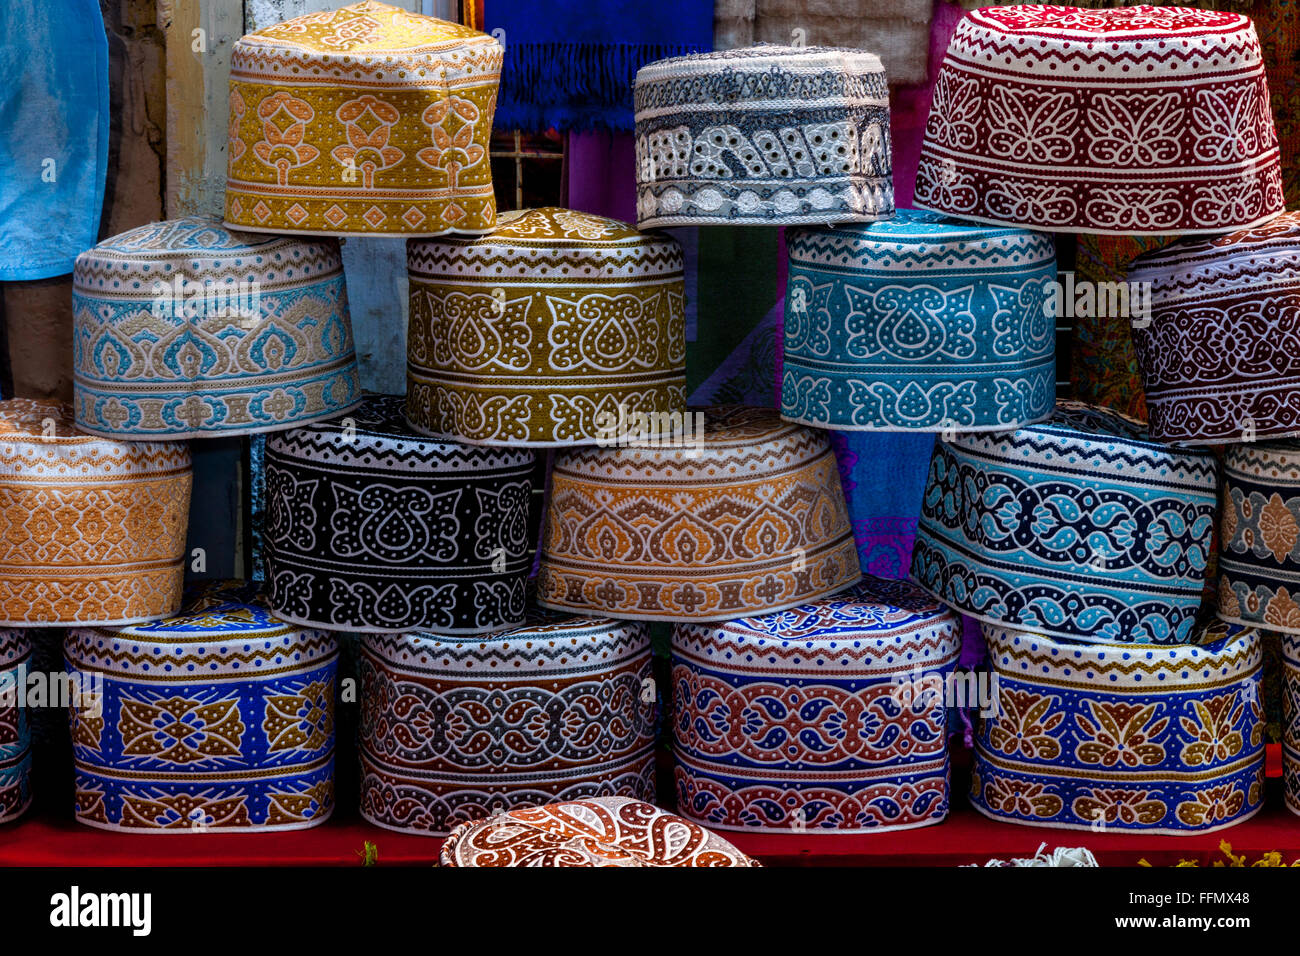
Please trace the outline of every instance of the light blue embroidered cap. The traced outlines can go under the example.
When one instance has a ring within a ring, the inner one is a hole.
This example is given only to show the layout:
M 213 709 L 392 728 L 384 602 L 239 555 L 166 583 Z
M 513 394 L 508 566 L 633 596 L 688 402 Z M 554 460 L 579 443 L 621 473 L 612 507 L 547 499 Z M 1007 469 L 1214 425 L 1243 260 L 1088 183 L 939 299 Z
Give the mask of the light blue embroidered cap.
M 943 431 L 1008 430 L 1050 415 L 1055 397 L 1055 322 L 1047 307 L 1056 272 L 1054 246 L 1049 236 L 1021 229 L 965 223 L 932 213 L 901 209 L 893 219 L 864 224 L 799 229 L 788 232 L 789 270 L 785 307 L 782 415 L 788 420 L 836 430 Z
M 188 217 L 143 226 L 109 239 L 79 255 L 74 273 L 74 321 L 75 421 L 84 430 L 103 437 L 176 439 L 243 435 L 290 427 L 348 412 L 360 403 L 361 394 L 339 245 L 333 238 L 297 238 L 234 232 L 209 217 Z

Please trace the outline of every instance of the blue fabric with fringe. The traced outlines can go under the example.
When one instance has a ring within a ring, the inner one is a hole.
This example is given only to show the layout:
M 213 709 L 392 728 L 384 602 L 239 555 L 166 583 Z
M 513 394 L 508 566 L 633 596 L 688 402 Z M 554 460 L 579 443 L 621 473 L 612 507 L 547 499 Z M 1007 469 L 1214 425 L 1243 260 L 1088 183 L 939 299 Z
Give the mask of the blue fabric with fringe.
M 108 47 L 98 0 L 43 0 L 39 3 L 0 3 L 0 99 L 0 267 L 0 281 L 43 279 L 72 272 L 76 255 L 96 242 L 105 187 L 109 133 Z
M 662 58 L 712 50 L 713 0 L 603 0 L 581 4 L 570 0 L 485 0 L 485 29 L 505 45 L 505 57 L 494 125 L 498 129 L 520 129 L 531 133 L 552 128 L 562 131 L 604 130 L 629 133 L 634 128 L 632 86 L 639 67 Z

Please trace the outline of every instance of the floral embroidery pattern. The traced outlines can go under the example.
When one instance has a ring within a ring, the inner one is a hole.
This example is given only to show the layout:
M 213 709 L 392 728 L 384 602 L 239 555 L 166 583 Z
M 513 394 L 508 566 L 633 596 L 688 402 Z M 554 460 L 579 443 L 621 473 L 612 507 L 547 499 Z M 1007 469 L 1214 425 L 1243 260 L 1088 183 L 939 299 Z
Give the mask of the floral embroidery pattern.
M 1193 701 L 1189 705 L 1193 711 L 1195 719 L 1185 716 L 1181 718 L 1181 724 L 1194 741 L 1183 748 L 1181 757 L 1190 766 L 1199 766 L 1229 760 L 1240 752 L 1244 744 L 1241 732 L 1237 729 L 1246 705 L 1238 702 L 1238 694 L 1230 693 Z
M 1074 8 L 1044 4 L 1030 19 L 998 7 L 969 11 L 956 26 L 938 75 L 916 177 L 915 201 L 928 209 L 985 221 L 1082 233 L 1220 233 L 1256 225 L 1284 208 L 1281 167 L 1260 43 L 1250 18 L 1223 13 L 1210 33 L 1190 19 L 1133 16 L 1131 8 L 1090 10 L 1082 18 Z M 1138 88 L 1115 82 L 1137 59 L 1148 65 Z M 954 167 L 960 170 L 961 190 L 954 189 Z
M 1264 722 L 1261 697 L 1262 643 L 1258 630 L 1217 622 L 1186 644 L 1163 647 L 1087 645 L 989 625 L 983 627 L 994 675 L 998 678 L 1000 712 L 982 718 L 976 729 L 972 798 L 977 807 L 996 818 L 1080 829 L 1127 829 L 1173 834 L 1221 827 L 1241 820 L 1259 808 L 1262 797 Z M 1053 723 L 1052 748 L 1021 747 L 1018 734 L 1027 726 L 1033 734 Z M 1049 794 L 1060 799 L 1057 803 L 1040 799 Z
M 1089 739 L 1077 745 L 1075 753 L 1082 762 L 1109 767 L 1121 766 L 1130 768 L 1158 765 L 1165 759 L 1164 747 L 1155 742 L 1169 724 L 1168 718 L 1156 719 L 1158 704 L 1132 704 L 1122 701 L 1085 700 L 1090 717 L 1079 713 L 1074 717 L 1080 729 Z

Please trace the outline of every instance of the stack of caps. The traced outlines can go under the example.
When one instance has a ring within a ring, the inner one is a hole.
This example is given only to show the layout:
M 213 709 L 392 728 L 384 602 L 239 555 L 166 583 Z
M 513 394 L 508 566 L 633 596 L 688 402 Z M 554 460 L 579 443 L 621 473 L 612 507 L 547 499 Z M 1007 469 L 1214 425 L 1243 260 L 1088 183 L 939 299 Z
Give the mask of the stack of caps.
M 140 227 L 107 240 L 78 256 L 74 276 L 74 357 L 77 425 L 94 434 L 135 439 L 148 437 L 193 438 L 245 435 L 325 418 L 353 408 L 361 398 L 339 245 L 336 240 L 269 237 L 229 231 L 214 219 L 189 217 Z
M 1114 829 L 1176 834 L 1216 830 L 1246 820 L 1262 806 L 1264 770 L 1264 728 L 1260 690 L 1262 656 L 1259 632 L 1218 622 L 1189 643 L 1174 647 L 1089 645 L 987 625 L 983 627 L 997 684 L 996 709 L 979 721 L 971 795 L 976 809 L 993 818 L 1021 824 L 1103 831 Z
M 1217 461 L 1206 451 L 1173 449 L 1149 440 L 1141 423 L 1113 411 L 1061 400 L 1051 420 L 1010 432 L 963 434 L 935 444 L 910 574 L 914 580 L 941 601 L 989 623 L 1027 629 L 1065 639 L 1094 642 L 1180 644 L 1190 640 L 1205 584 L 1217 503 Z
M 23 695 L 26 689 L 26 671 L 32 652 L 30 640 L 25 630 L 0 630 L 0 823 L 15 819 L 23 813 L 31 802 L 31 729 Z
M 1219 589 L 1218 616 L 1227 622 L 1256 626 L 1280 634 L 1282 646 L 1283 772 L 1286 804 L 1292 812 L 1300 813 L 1300 655 L 1300 442 L 1293 441 L 1234 445 L 1225 453 L 1223 506 L 1219 534 Z
M 565 209 L 545 208 L 504 214 L 494 232 L 484 238 L 409 242 L 410 318 L 408 341 L 408 418 L 417 431 L 483 444 L 560 446 L 595 443 L 628 415 L 680 417 L 685 407 L 685 331 L 683 253 L 679 243 L 665 236 L 643 235 L 626 223 Z
M 12 399 L 0 402 L 0 625 L 115 624 L 152 620 L 175 612 L 180 603 L 192 474 L 190 451 L 183 442 L 123 441 L 91 436 L 74 428 L 72 408 L 61 403 Z
M 565 451 L 555 458 L 539 575 L 539 600 L 544 606 L 623 618 L 677 621 L 718 620 L 792 607 L 836 592 L 859 579 L 860 570 L 834 454 L 826 433 L 782 422 L 774 411 L 740 406 L 719 406 L 688 411 L 684 428 L 672 434 L 620 436 L 619 443 Z
M 1128 270 L 1130 289 L 1144 283 L 1150 290 L 1150 314 L 1134 324 L 1133 339 L 1142 377 L 1153 437 L 1162 441 L 1195 444 L 1246 442 L 1300 434 L 1300 212 L 1289 212 L 1260 227 L 1210 239 L 1185 239 L 1137 257 Z
M 868 225 L 798 229 L 787 232 L 790 265 L 785 307 L 782 413 L 787 420 L 833 429 L 897 431 L 1006 430 L 1047 417 L 1053 409 L 1055 390 L 1055 321 L 1048 308 L 1049 288 L 1056 275 L 1054 246 L 1047 236 L 1025 230 L 965 224 L 936 214 L 902 209 L 894 218 Z
M 64 645 L 68 673 L 80 697 L 69 710 L 76 779 L 77 821 L 103 829 L 134 831 L 288 830 L 315 826 L 329 817 L 334 805 L 334 703 L 338 644 L 329 632 L 299 628 L 274 618 L 251 585 L 212 585 L 190 597 L 182 614 L 148 625 L 70 630 Z
M 472 29 L 369 0 L 342 8 L 298 17 L 242 37 L 231 52 L 229 138 L 225 217 L 231 227 L 269 232 L 430 236 L 453 232 L 476 234 L 489 231 L 495 223 L 495 203 L 488 149 L 503 51 L 494 39 Z
M 401 396 L 369 396 L 353 415 L 274 434 L 267 441 L 265 463 L 266 500 L 265 557 L 270 606 L 284 619 L 309 626 L 365 632 L 399 632 L 422 628 L 445 634 L 481 634 L 520 624 L 524 621 L 526 580 L 532 566 L 537 527 L 533 516 L 535 455 L 526 449 L 482 448 L 425 438 L 406 427 Z
M 1038 229 L 1085 233 L 1162 234 L 1226 232 L 1259 224 L 1283 210 L 1280 156 L 1259 41 L 1250 19 L 1240 14 L 1187 8 L 1142 6 L 1108 9 L 1021 5 L 968 11 L 952 37 L 937 78 L 916 178 L 916 205 L 968 219 Z
M 876 55 L 858 50 L 785 47 L 762 44 L 748 49 L 675 57 L 651 63 L 637 71 L 634 93 L 639 226 L 644 227 L 721 224 L 785 225 L 864 221 L 886 218 L 894 213 L 886 72 Z
M 645 624 L 540 613 L 526 626 L 473 640 L 421 633 L 365 636 L 361 647 L 362 713 L 360 744 L 362 765 L 361 812 L 368 821 L 387 828 L 441 836 L 460 823 L 531 805 L 609 795 L 654 800 L 654 689 L 649 632 Z
M 440 862 L 445 867 L 749 867 L 760 865 L 725 840 L 699 826 L 644 802 L 624 797 L 604 797 L 514 810 L 480 822 L 462 824 L 448 838 L 441 849 Z
M 960 649 L 960 619 L 912 584 L 869 577 L 844 592 L 791 610 L 714 624 L 678 624 L 673 636 L 674 751 L 679 812 L 708 825 L 728 829 L 807 830 L 811 832 L 871 832 L 918 827 L 941 822 L 949 809 L 946 687 Z

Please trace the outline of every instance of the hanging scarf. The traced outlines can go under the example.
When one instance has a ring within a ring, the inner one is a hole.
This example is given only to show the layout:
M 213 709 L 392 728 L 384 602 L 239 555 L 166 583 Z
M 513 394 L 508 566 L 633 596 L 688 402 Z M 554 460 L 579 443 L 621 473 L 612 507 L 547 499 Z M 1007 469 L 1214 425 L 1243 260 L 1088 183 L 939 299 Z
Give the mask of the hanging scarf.
M 6 79 L 0 90 L 0 220 L 0 281 L 43 279 L 71 272 L 77 254 L 95 244 L 105 187 L 109 133 L 108 49 L 97 0 L 45 0 L 39 3 L 0 3 L 0 75 Z
M 579 4 L 566 0 L 486 0 L 484 29 L 505 45 L 505 57 L 495 122 L 496 129 L 545 130 L 552 127 L 560 131 L 602 129 L 629 131 L 633 128 L 632 87 L 637 70 L 649 61 L 712 49 L 713 7 L 711 0 L 603 0 L 599 3 Z

